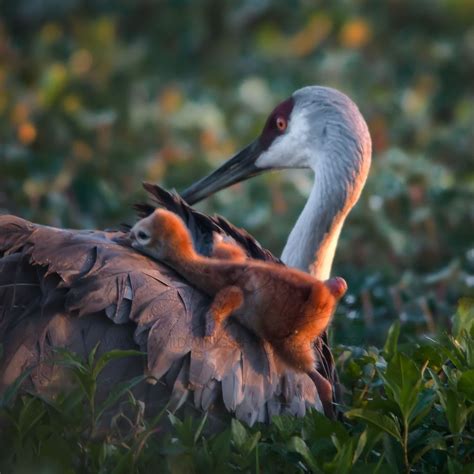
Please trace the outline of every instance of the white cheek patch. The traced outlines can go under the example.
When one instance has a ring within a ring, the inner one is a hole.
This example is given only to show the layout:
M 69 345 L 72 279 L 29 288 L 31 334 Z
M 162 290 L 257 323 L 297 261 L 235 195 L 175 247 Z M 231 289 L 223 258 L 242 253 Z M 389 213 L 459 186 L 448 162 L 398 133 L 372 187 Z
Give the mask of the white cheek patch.
M 286 132 L 282 135 L 276 138 L 268 149 L 260 155 L 255 164 L 258 168 L 281 167 L 311 167 L 310 158 L 312 154 L 309 148 L 309 143 L 308 136 L 310 129 L 304 110 L 298 111 L 294 109 L 291 115 Z

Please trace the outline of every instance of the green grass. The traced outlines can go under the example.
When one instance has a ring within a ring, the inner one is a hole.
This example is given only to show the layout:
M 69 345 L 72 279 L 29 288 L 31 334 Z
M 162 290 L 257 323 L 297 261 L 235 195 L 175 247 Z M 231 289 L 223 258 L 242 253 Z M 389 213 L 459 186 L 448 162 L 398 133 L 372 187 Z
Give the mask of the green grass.
M 248 427 L 234 419 L 222 433 L 210 435 L 206 432 L 207 415 L 197 419 L 180 417 L 164 408 L 153 420 L 143 417 L 143 404 L 133 397 L 131 390 L 142 378 L 136 378 L 116 387 L 105 401 L 98 403 L 95 398 L 98 375 L 111 360 L 132 355 L 129 351 L 113 351 L 97 358 L 94 350 L 85 362 L 73 354 L 60 350 L 55 361 L 68 367 L 77 380 L 76 387 L 51 401 L 33 393 L 17 393 L 22 382 L 28 375 L 28 371 L 3 396 L 0 403 L 0 421 L 3 427 L 0 448 L 0 472 L 90 473 L 192 472 L 208 474 L 214 472 L 313 472 L 318 473 L 381 472 L 430 472 L 473 473 L 474 466 L 474 300 L 463 299 L 453 320 L 453 333 L 403 344 L 399 343 L 400 326 L 397 322 L 390 329 L 383 349 L 341 346 L 337 350 L 340 374 L 346 390 L 341 421 L 332 421 L 314 411 L 301 420 L 285 416 L 274 418 L 271 424 Z M 102 418 L 107 409 L 118 407 L 105 432 Z

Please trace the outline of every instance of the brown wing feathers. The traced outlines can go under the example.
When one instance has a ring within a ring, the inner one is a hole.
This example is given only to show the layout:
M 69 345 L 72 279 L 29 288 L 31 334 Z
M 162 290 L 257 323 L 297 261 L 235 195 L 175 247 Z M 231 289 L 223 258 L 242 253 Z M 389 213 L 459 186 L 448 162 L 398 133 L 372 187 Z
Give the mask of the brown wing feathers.
M 147 404 L 164 404 L 173 392 L 174 399 L 191 390 L 187 405 L 203 410 L 213 407 L 222 415 L 218 407 L 222 405 L 250 423 L 258 419 L 267 420 L 270 414 L 287 413 L 302 414 L 308 406 L 320 406 L 314 385 L 306 375 L 283 371 L 271 353 L 252 333 L 231 319 L 224 324 L 219 338 L 203 347 L 204 315 L 210 300 L 188 285 L 169 268 L 138 253 L 128 246 L 126 235 L 122 232 L 78 231 L 61 230 L 37 225 L 13 216 L 0 216 L 0 341 L 4 346 L 5 355 L 0 361 L 0 390 L 14 380 L 14 376 L 32 364 L 36 367 L 31 382 L 38 389 L 48 391 L 54 378 L 44 361 L 51 353 L 51 347 L 56 344 L 86 355 L 97 342 L 101 341 L 100 351 L 134 347 L 147 351 L 147 372 L 162 380 L 154 389 L 146 387 L 143 391 Z M 223 233 L 226 228 L 235 240 L 248 242 L 248 255 L 264 257 L 265 251 L 226 221 L 209 218 L 193 210 L 178 196 L 148 185 L 147 190 L 163 205 L 183 216 L 198 240 L 201 249 L 212 249 L 212 231 Z M 108 376 L 111 381 L 134 376 L 143 362 L 133 359 L 115 363 Z M 140 207 L 145 214 L 154 209 Z

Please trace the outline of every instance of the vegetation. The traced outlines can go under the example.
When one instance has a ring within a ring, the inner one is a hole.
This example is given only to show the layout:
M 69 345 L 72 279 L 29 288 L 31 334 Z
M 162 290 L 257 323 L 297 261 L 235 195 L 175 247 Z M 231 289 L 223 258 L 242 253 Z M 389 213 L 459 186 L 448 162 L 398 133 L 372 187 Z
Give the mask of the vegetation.
M 354 472 L 369 468 L 395 472 L 472 472 L 474 379 L 472 300 L 462 299 L 451 331 L 450 319 L 461 297 L 474 297 L 474 169 L 471 162 L 474 145 L 474 5 L 471 0 L 361 1 L 334 0 L 274 2 L 201 0 L 160 1 L 8 0 L 0 3 L 0 212 L 11 212 L 44 224 L 81 228 L 113 226 L 134 221 L 131 203 L 144 198 L 139 183 L 144 180 L 182 189 L 251 140 L 259 132 L 267 113 L 293 90 L 307 84 L 325 84 L 345 91 L 358 103 L 369 124 L 374 145 L 373 167 L 364 193 L 343 231 L 333 273 L 345 276 L 350 289 L 335 318 L 333 333 L 342 380 L 347 389 L 344 420 L 332 423 L 315 413 L 302 420 L 277 419 L 269 426 L 249 429 L 234 421 L 227 431 L 213 437 L 205 436 L 205 420 L 180 420 L 165 412 L 160 420 L 143 420 L 140 404 L 129 393 L 128 406 L 137 409 L 125 435 L 117 422 L 104 440 L 93 435 L 102 410 L 93 397 L 98 360 L 79 361 L 71 354 L 61 354 L 81 383 L 73 390 L 51 403 L 31 394 L 14 399 L 14 389 L 2 397 L 2 421 L 8 420 L 0 445 L 0 472 L 44 467 L 50 472 L 147 471 L 159 464 L 174 472 L 186 471 L 191 464 L 199 471 Z M 264 245 L 278 254 L 306 197 L 312 177 L 305 172 L 264 175 L 220 193 L 200 206 L 207 212 L 217 212 L 253 233 Z M 171 434 L 156 437 L 165 416 L 175 425 Z M 122 396 L 132 387 L 124 384 L 115 395 Z
M 115 473 L 152 472 L 160 465 L 160 472 L 304 472 L 327 473 L 370 472 L 433 472 L 472 473 L 474 464 L 474 301 L 464 300 L 454 318 L 454 335 L 404 346 L 398 344 L 400 327 L 397 322 L 391 328 L 383 350 L 340 347 L 341 375 L 347 391 L 342 421 L 331 421 L 317 412 L 312 412 L 302 419 L 275 417 L 270 425 L 258 425 L 250 429 L 233 419 L 228 429 L 218 434 L 205 435 L 206 415 L 200 420 L 189 418 L 182 420 L 165 409 L 152 420 L 143 418 L 143 405 L 132 396 L 131 388 L 143 378 L 139 377 L 114 388 L 105 402 L 98 404 L 94 399 L 97 377 L 110 360 L 131 355 L 129 351 L 112 351 L 96 359 L 94 350 L 86 363 L 79 360 L 75 355 L 62 351 L 58 360 L 70 368 L 78 383 L 74 388 L 53 400 L 45 399 L 36 394 L 13 397 L 21 380 L 3 395 L 0 406 L 4 432 L 0 446 L 0 468 L 6 472 L 38 472 L 42 468 L 47 472 L 111 472 Z M 105 411 L 124 395 L 128 395 L 128 403 L 121 405 L 104 436 L 97 428 Z M 170 432 L 162 432 L 162 417 L 168 417 L 172 427 Z

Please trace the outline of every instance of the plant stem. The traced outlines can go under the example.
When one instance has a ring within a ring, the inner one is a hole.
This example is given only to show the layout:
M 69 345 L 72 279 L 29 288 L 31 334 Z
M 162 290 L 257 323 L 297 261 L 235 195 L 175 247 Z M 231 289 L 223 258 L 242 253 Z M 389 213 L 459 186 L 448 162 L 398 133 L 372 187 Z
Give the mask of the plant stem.
M 92 385 L 92 387 L 89 399 L 89 403 L 91 418 L 91 431 L 90 436 L 91 438 L 95 435 L 96 427 L 95 402 L 95 398 L 96 386 L 95 380 Z
M 403 446 L 404 462 L 407 474 L 411 473 L 410 472 L 411 467 L 408 458 L 408 432 L 409 430 L 408 425 L 408 421 L 405 417 L 404 421 L 403 440 Z

